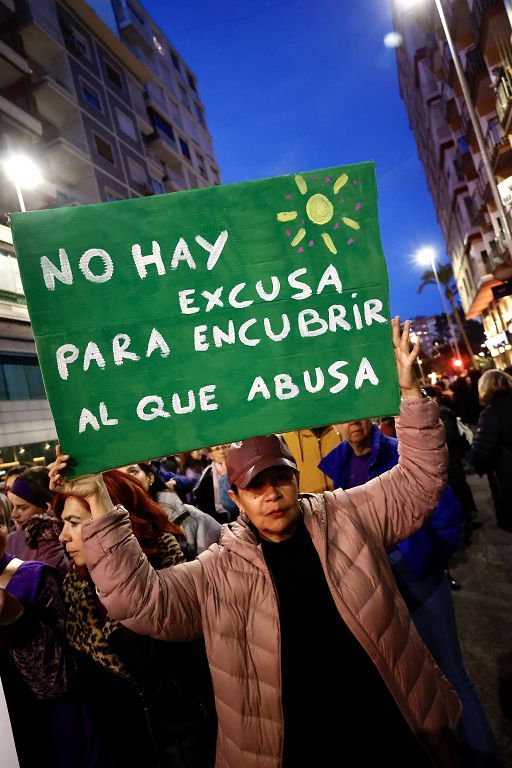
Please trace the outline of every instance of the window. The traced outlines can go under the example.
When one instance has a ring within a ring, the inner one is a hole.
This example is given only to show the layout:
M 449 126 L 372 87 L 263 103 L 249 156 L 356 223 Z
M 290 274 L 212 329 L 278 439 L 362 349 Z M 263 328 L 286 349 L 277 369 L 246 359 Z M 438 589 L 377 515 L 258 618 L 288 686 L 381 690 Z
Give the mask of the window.
M 82 84 L 82 93 L 85 100 L 91 105 L 95 107 L 98 111 L 102 111 L 100 98 L 98 94 L 92 89 L 88 86 Z
M 190 110 L 190 106 L 187 93 L 184 87 L 180 85 L 179 84 L 180 97 L 183 104 Z
M 175 137 L 173 129 L 171 125 L 166 121 L 157 113 L 152 110 L 149 110 L 152 123 L 155 129 L 162 131 L 174 144 L 175 142 Z
M 146 188 L 147 184 L 147 180 L 145 168 L 140 164 L 135 161 L 129 157 L 127 162 L 130 176 L 132 180 L 137 184 L 137 188 L 142 187 Z
M 180 137 L 179 140 L 181 150 L 184 156 L 189 160 L 191 160 L 191 156 L 189 147 L 186 141 Z
M 201 125 L 205 126 L 206 125 L 205 121 L 204 112 L 201 106 L 196 102 L 194 102 L 195 110 L 199 121 Z
M 155 194 L 163 194 L 165 190 L 163 184 L 159 181 L 152 177 L 151 178 L 151 182 L 153 190 Z
M 118 124 L 121 131 L 135 141 L 137 140 L 137 133 L 133 122 L 126 114 L 116 107 L 116 115 Z
M 107 189 L 105 189 L 105 201 L 109 202 L 110 201 L 120 200 L 125 199 L 120 195 Z
M 464 202 L 469 219 L 473 222 L 476 220 L 477 213 L 474 201 L 471 196 L 464 197 Z
M 46 397 L 41 374 L 36 356 L 0 353 L 0 400 L 19 400 L 42 399 Z
M 193 91 L 197 93 L 197 89 L 195 79 L 193 75 L 188 71 L 187 72 L 187 78 L 189 85 Z
M 180 64 L 178 56 L 171 49 L 170 53 L 171 59 L 174 66 L 177 71 L 180 72 Z
M 104 159 L 113 164 L 115 163 L 113 154 L 112 145 L 107 141 L 102 138 L 98 135 L 94 133 L 94 138 L 96 149 L 97 154 Z
M 111 83 L 115 85 L 118 89 L 122 90 L 123 85 L 122 80 L 120 73 L 109 64 L 105 62 L 105 67 L 107 76 Z
M 90 52 L 87 40 L 77 32 L 78 31 L 66 23 L 62 26 L 66 43 L 68 49 L 75 57 L 80 58 L 85 57 L 90 59 Z
M 458 146 L 460 151 L 462 155 L 469 153 L 469 146 L 465 138 L 460 136 L 457 140 Z
M 203 177 L 206 179 L 208 178 L 203 156 L 196 152 L 196 154 L 198 165 L 198 169 Z
M 15 256 L 4 252 L 0 252 L 0 290 L 20 295 L 23 295 L 23 289 L 21 281 L 18 262 Z

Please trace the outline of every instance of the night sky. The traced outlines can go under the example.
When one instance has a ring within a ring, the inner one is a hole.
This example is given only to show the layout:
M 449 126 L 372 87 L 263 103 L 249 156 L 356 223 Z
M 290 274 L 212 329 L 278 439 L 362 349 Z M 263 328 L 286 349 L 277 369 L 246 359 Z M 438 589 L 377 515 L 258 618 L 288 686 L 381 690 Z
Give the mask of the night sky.
M 236 0 L 191 0 L 185 3 L 143 0 L 143 4 L 198 77 L 200 91 L 224 184 L 369 160 L 376 162 L 381 234 L 390 277 L 391 312 L 404 318 L 443 310 L 436 287 L 427 287 L 421 295 L 416 292 L 422 268 L 416 264 L 412 255 L 426 244 L 436 248 L 440 262 L 448 259 L 403 103 L 399 95 L 395 51 L 385 46 L 382 38 L 392 30 L 389 0 Z

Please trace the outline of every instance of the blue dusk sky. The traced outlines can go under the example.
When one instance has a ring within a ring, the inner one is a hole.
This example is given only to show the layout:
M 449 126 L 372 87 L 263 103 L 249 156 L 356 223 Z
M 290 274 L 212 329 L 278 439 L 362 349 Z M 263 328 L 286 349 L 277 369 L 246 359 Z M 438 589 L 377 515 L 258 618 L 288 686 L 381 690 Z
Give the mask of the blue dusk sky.
M 399 91 L 395 51 L 384 46 L 383 37 L 392 30 L 390 0 L 189 0 L 185 3 L 143 0 L 144 5 L 196 75 L 224 184 L 369 160 L 376 162 L 381 236 L 390 276 L 391 313 L 407 317 L 433 314 L 443 311 L 437 288 L 428 287 L 420 294 L 416 293 L 422 268 L 415 264 L 413 255 L 421 246 L 434 246 L 440 261 L 447 261 L 445 247 Z

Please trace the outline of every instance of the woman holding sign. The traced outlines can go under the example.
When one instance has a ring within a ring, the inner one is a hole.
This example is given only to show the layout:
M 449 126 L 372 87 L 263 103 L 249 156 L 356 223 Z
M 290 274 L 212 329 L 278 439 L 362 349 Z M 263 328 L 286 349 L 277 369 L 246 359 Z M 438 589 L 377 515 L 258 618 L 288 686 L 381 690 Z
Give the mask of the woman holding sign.
M 275 434 L 231 444 L 226 460 L 231 496 L 241 513 L 237 521 L 223 528 L 220 541 L 192 562 L 155 572 L 133 535 L 127 510 L 115 505 L 102 476 L 66 480 L 67 455 L 58 458 L 52 470 L 52 487 L 64 495 L 67 505 L 75 498 L 86 500 L 93 519 L 82 527 L 83 554 L 105 608 L 129 629 L 167 641 L 182 642 L 204 636 L 215 692 L 218 718 L 217 757 L 218 768 L 295 768 L 299 765 L 339 765 L 351 754 L 358 765 L 457 766 L 454 734 L 460 711 L 458 698 L 429 655 L 414 628 L 387 563 L 386 547 L 414 533 L 437 504 L 446 480 L 447 454 L 437 404 L 423 397 L 412 371 L 419 347 L 410 352 L 408 322 L 402 334 L 398 317 L 393 322 L 393 338 L 402 402 L 397 432 L 400 443 L 400 463 L 386 474 L 358 488 L 299 497 L 296 464 L 283 439 Z

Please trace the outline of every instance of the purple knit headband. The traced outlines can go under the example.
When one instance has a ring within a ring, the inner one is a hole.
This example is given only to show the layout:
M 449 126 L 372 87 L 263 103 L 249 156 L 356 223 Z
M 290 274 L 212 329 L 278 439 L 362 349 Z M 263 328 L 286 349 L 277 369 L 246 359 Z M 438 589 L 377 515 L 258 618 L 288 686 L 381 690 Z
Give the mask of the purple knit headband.
M 45 497 L 43 492 L 35 489 L 25 478 L 18 476 L 10 489 L 12 493 L 26 501 L 40 508 L 46 509 L 47 505 L 47 500 Z

